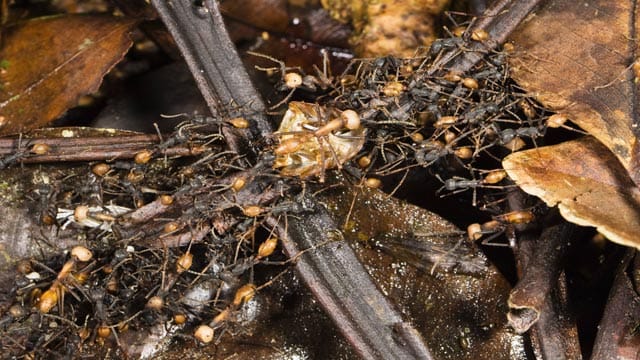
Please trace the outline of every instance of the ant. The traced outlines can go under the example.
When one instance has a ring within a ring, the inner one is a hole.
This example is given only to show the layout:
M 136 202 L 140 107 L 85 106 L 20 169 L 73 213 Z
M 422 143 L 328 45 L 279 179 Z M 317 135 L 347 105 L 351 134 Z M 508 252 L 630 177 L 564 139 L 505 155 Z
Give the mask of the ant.
M 231 126 L 238 129 L 247 129 L 250 125 L 248 120 L 243 117 L 234 117 L 226 119 L 221 119 L 216 117 L 208 116 L 201 114 L 195 114 L 194 116 L 176 126 L 176 130 L 173 135 L 162 143 L 159 147 L 160 151 L 173 146 L 185 143 L 195 138 L 204 139 L 212 137 L 210 134 L 202 135 L 194 134 L 192 130 L 212 125 L 225 126 Z M 171 117 L 186 116 L 188 115 L 184 113 L 165 117 Z M 215 134 L 213 137 L 216 138 Z
M 267 55 L 249 51 L 247 53 L 254 56 L 266 59 L 278 64 L 280 66 L 268 68 L 256 66 L 256 69 L 263 71 L 269 74 L 279 71 L 281 75 L 281 79 L 279 84 L 276 89 L 280 91 L 285 91 L 289 90 L 289 93 L 281 100 L 270 108 L 270 110 L 276 109 L 290 100 L 296 90 L 299 89 L 314 92 L 319 88 L 325 90 L 332 85 L 332 77 L 330 73 L 328 55 L 327 51 L 322 49 L 323 61 L 323 68 L 321 71 L 315 64 L 313 67 L 316 73 L 315 76 L 306 74 L 298 67 L 287 67 L 283 61 L 277 59 Z
M 495 216 L 489 221 L 482 224 L 474 223 L 468 226 L 467 233 L 470 241 L 475 241 L 479 240 L 485 235 L 490 234 L 492 235 L 482 241 L 482 245 L 507 246 L 515 248 L 515 231 L 514 226 L 519 225 L 532 223 L 536 218 L 533 208 L 526 210 L 521 210 L 513 211 Z M 489 243 L 492 240 L 504 232 L 508 232 L 509 244 L 503 244 Z
M 73 271 L 78 269 L 78 264 L 87 264 L 93 257 L 92 251 L 83 246 L 76 246 L 70 250 L 71 259 L 66 262 L 58 273 L 56 278 L 47 290 L 40 295 L 37 305 L 37 309 L 42 313 L 46 314 L 57 304 L 62 302 L 64 293 L 67 289 L 64 283 L 68 280 L 69 276 Z M 78 276 L 75 275 L 71 277 L 73 281 L 79 281 Z M 61 314 L 62 312 L 62 306 L 59 307 Z
M 103 179 L 92 172 L 85 178 L 81 185 L 78 189 L 78 193 L 81 197 L 82 201 L 85 202 L 85 201 L 92 206 L 101 206 L 103 203 Z
M 458 37 L 452 37 L 450 38 L 443 38 L 434 40 L 430 46 L 428 54 L 432 57 L 436 56 L 440 56 L 443 51 L 451 50 L 456 48 L 460 48 L 463 46 L 464 40 Z
M 503 130 L 499 132 L 499 139 L 501 144 L 507 144 L 512 141 L 517 137 L 528 137 L 533 139 L 544 136 L 545 128 L 533 127 L 524 127 L 513 129 L 509 128 Z
M 467 160 L 472 158 L 474 154 L 469 147 L 461 146 L 463 147 L 454 147 L 455 141 L 445 144 L 437 140 L 426 140 L 421 144 L 420 148 L 416 151 L 415 156 L 416 161 L 420 166 L 427 167 L 431 165 L 437 161 L 450 155 L 454 155 L 455 158 L 462 163 L 462 160 Z M 459 138 L 462 138 L 464 134 L 460 134 Z
M 490 171 L 483 179 L 469 179 L 458 177 L 454 177 L 443 181 L 441 177 L 436 174 L 436 176 L 444 185 L 435 193 L 440 193 L 444 190 L 450 191 L 450 195 L 456 194 L 471 189 L 473 190 L 473 197 L 472 204 L 475 208 L 477 205 L 477 201 L 476 190 L 479 188 L 486 188 L 501 189 L 505 187 L 503 186 L 496 185 L 507 177 L 506 171 L 501 169 Z
M 29 156 L 31 152 L 28 148 L 28 146 L 22 147 L 22 135 L 20 135 L 17 145 L 16 151 L 4 157 L 0 158 L 0 170 L 5 169 L 14 164 Z
M 51 179 L 46 175 L 42 173 L 40 181 L 34 180 L 38 182 L 38 187 L 33 191 L 40 197 L 40 221 L 45 225 L 57 225 L 56 215 L 57 217 L 57 207 L 54 200 L 58 191 L 51 183 Z
M 478 106 L 467 112 L 464 116 L 464 122 L 472 124 L 476 124 L 482 121 L 486 120 L 499 112 L 499 107 L 494 103 L 485 103 Z
M 477 139 L 478 141 L 474 155 L 478 154 L 482 151 L 499 144 L 512 151 L 518 151 L 526 145 L 522 138 L 530 138 L 535 143 L 535 139 L 545 136 L 547 125 L 500 129 L 500 127 L 497 122 L 494 122 L 484 127 L 482 132 L 477 134 Z M 492 138 L 495 139 L 483 145 L 480 145 L 481 139 L 485 139 L 487 138 Z

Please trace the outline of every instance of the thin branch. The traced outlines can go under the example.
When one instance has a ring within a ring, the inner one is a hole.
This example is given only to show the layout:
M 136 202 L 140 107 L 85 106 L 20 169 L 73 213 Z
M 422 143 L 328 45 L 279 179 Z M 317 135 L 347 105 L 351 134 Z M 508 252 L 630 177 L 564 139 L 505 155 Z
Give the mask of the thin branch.
M 50 137 L 24 138 L 0 138 L 0 156 L 10 156 L 19 152 L 25 152 L 24 156 L 19 158 L 20 162 L 27 163 L 64 162 L 99 161 L 108 161 L 118 159 L 132 159 L 139 151 L 151 149 L 160 143 L 160 138 L 156 135 L 132 135 L 126 136 L 81 137 L 73 138 Z M 194 156 L 202 154 L 206 149 L 199 147 L 192 147 L 188 145 L 180 145 L 164 149 L 159 149 L 158 155 L 165 156 Z M 34 154 L 29 151 L 34 144 L 43 144 L 48 146 L 49 150 L 43 154 Z

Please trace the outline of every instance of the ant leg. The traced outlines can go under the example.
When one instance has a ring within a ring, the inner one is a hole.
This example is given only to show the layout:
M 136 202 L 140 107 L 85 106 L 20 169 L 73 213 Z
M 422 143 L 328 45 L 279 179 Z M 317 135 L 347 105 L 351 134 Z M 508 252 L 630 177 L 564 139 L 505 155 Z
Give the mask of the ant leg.
M 509 239 L 509 243 L 503 243 L 491 242 L 491 240 L 493 240 L 504 233 L 504 230 L 500 230 L 502 231 L 495 232 L 491 235 L 485 239 L 482 240 L 481 245 L 486 246 L 505 247 L 509 247 L 513 248 L 513 246 L 511 243 L 511 239 Z
M 297 88 L 292 88 L 290 91 L 284 98 L 274 105 L 268 108 L 269 111 L 272 111 L 276 109 L 290 100 L 296 89 Z
M 320 176 L 319 181 L 324 184 L 325 178 L 325 174 L 326 160 L 323 142 L 322 137 L 318 137 L 318 142 L 320 146 Z

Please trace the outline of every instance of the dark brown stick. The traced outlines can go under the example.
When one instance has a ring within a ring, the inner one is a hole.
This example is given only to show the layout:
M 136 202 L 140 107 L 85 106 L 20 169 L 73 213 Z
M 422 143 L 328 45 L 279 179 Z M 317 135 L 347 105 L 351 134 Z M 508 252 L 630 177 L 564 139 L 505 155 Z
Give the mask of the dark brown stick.
M 131 159 L 139 152 L 143 150 L 149 150 L 160 143 L 160 138 L 156 135 L 133 135 L 129 136 L 61 138 L 57 137 L 41 138 L 0 138 L 0 156 L 8 156 L 24 150 L 26 156 L 19 158 L 18 162 L 27 163 L 66 162 L 95 161 L 106 161 L 118 159 Z M 198 147 L 191 147 L 187 145 L 158 150 L 158 156 L 193 156 L 201 154 L 205 149 Z M 50 148 L 49 152 L 40 155 L 29 152 L 29 148 L 35 144 L 45 144 Z
M 640 297 L 638 290 L 640 275 L 640 258 L 636 250 L 629 249 L 617 270 L 617 272 L 598 331 L 591 360 L 618 359 L 640 359 L 640 333 L 639 329 L 640 319 Z
M 562 270 L 564 260 L 571 241 L 575 241 L 577 226 L 562 220 L 556 210 L 547 217 L 541 236 L 532 231 L 520 233 L 517 249 L 514 249 L 521 278 L 512 291 L 508 300 L 510 309 L 508 316 L 509 324 L 519 333 L 530 331 L 531 342 L 536 352 L 546 359 L 581 359 L 581 352 L 575 320 L 569 308 L 569 298 L 567 292 L 566 279 Z M 510 202 L 513 206 L 519 201 L 515 199 Z
M 269 224 L 276 227 L 284 248 L 289 257 L 296 259 L 296 268 L 316 298 L 336 323 L 343 334 L 364 359 L 432 359 L 431 355 L 420 335 L 411 324 L 405 322 L 397 311 L 379 291 L 349 245 L 342 241 L 326 242 L 337 236 L 337 240 L 342 240 L 336 225 L 323 208 L 319 208 L 310 215 L 298 219 L 290 218 L 286 226 L 279 224 L 275 218 L 268 219 Z M 302 254 L 300 252 L 306 249 L 312 249 Z
M 269 136 L 273 130 L 265 115 L 265 106 L 259 94 L 255 89 L 228 35 L 216 0 L 207 0 L 200 7 L 192 1 L 179 1 L 151 0 L 153 4 L 179 47 L 213 116 L 242 116 L 250 120 L 251 126 L 246 130 L 228 128 L 223 130 L 229 147 L 234 151 L 255 160 L 258 152 L 255 142 Z
M 546 227 L 538 239 L 533 236 L 525 235 L 520 238 L 518 258 L 521 266 L 522 277 L 510 293 L 509 305 L 512 310 L 509 315 L 510 323 L 518 333 L 526 332 L 537 320 L 548 296 L 556 284 L 562 268 L 564 256 L 575 231 L 576 226 L 567 222 L 561 221 L 560 223 Z

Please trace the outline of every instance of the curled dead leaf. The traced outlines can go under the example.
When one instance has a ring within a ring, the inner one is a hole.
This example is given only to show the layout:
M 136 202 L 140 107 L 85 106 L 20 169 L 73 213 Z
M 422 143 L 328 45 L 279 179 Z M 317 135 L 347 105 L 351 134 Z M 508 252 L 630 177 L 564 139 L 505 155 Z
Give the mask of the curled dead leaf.
M 550 206 L 558 206 L 563 217 L 569 221 L 584 226 L 594 226 L 610 240 L 623 245 L 640 248 L 640 190 L 627 175 L 622 165 L 610 151 L 596 139 L 589 137 L 567 142 L 558 145 L 539 148 L 512 154 L 504 159 L 503 166 L 511 178 L 527 193 L 540 197 Z
M 517 50 L 510 60 L 513 78 L 524 88 L 546 106 L 556 111 L 560 111 L 600 141 L 614 153 L 628 171 L 631 167 L 635 137 L 632 125 L 636 103 L 634 78 L 632 68 L 636 47 L 634 28 L 629 26 L 634 18 L 634 4 L 630 1 L 591 0 L 578 2 L 561 0 L 549 1 L 515 32 L 511 39 Z

